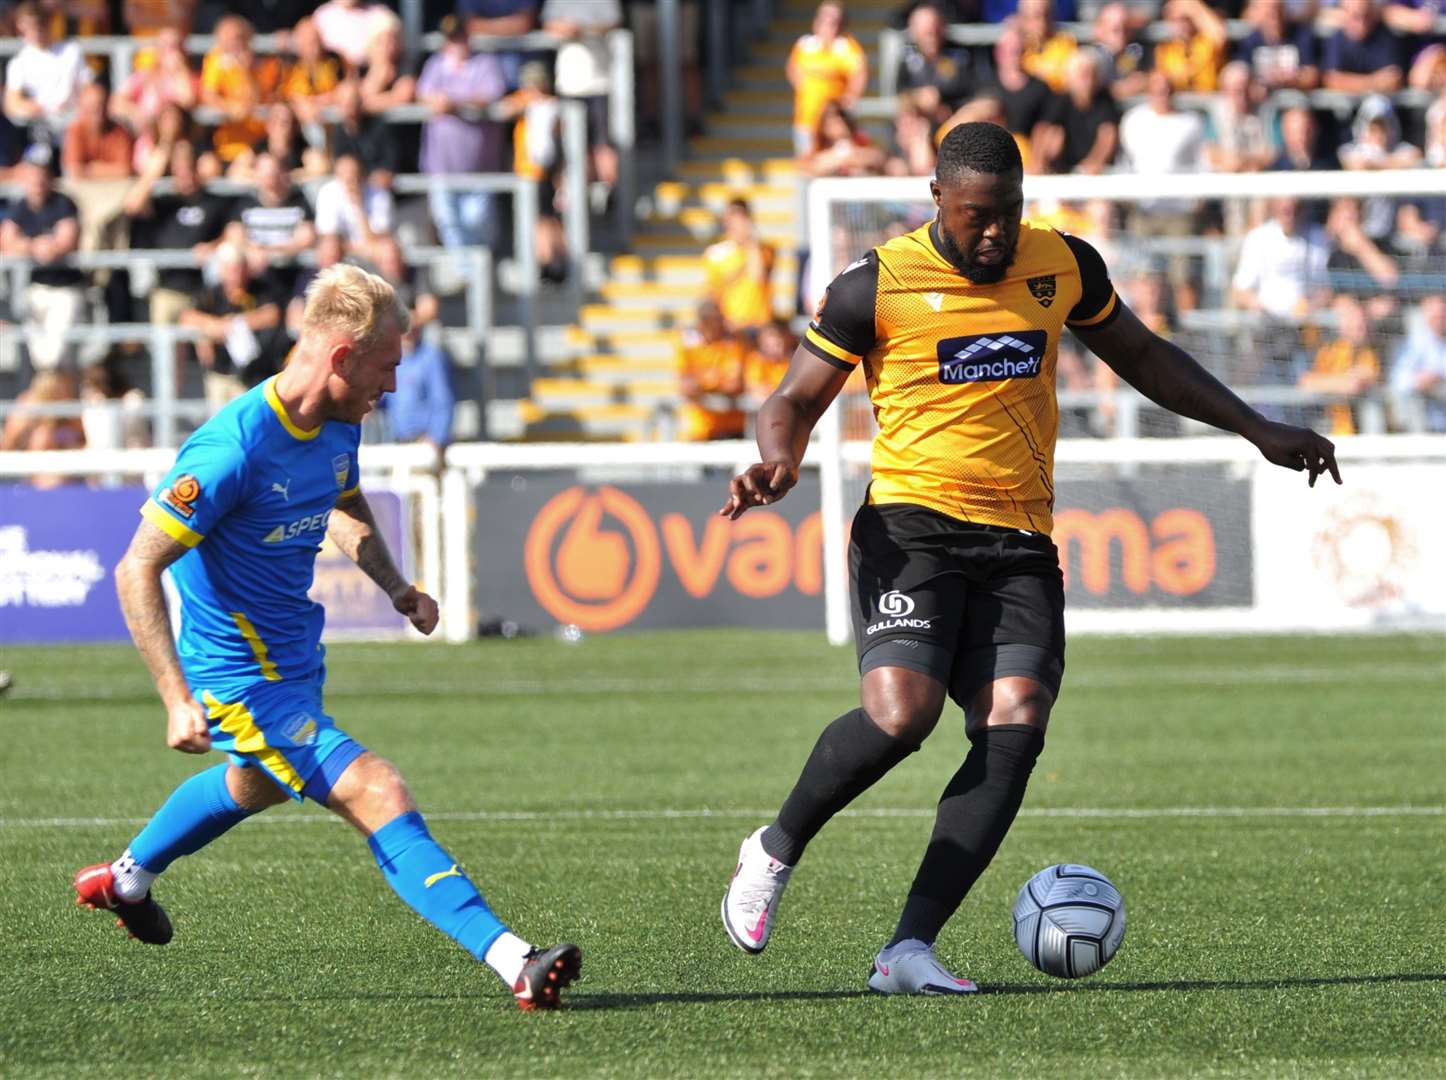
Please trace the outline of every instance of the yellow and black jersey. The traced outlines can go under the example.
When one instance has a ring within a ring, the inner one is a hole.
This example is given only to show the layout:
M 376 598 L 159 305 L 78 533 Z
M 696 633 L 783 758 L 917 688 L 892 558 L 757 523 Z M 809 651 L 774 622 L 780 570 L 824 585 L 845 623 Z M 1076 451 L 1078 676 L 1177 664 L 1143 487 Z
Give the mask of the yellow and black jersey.
M 1028 220 L 1022 226 L 1013 261 L 1000 283 L 974 285 L 939 253 L 932 223 L 880 246 L 846 268 L 832 282 L 805 336 L 804 347 L 826 362 L 850 371 L 862 361 L 879 431 L 873 446 L 870 504 L 913 503 L 968 521 L 1049 533 L 1052 526 L 1054 452 L 1059 418 L 1055 386 L 1057 350 L 1063 327 L 1100 328 L 1115 318 L 1120 306 L 1102 259 L 1088 242 Z

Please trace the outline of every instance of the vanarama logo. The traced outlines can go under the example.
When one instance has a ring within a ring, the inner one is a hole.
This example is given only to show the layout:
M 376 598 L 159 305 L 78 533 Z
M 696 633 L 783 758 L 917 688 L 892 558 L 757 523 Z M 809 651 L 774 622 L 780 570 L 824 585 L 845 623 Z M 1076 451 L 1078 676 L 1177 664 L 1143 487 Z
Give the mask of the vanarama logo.
M 1034 378 L 1040 375 L 1048 338 L 1046 331 L 1031 330 L 950 338 L 939 341 L 937 347 L 940 383 L 959 384 L 1020 378 Z
M 656 605 L 674 609 L 694 602 L 731 604 L 735 598 L 764 601 L 792 591 L 807 597 L 821 596 L 823 582 L 821 517 L 815 511 L 794 526 L 781 512 L 758 508 L 734 522 L 711 512 L 650 511 L 633 494 L 605 485 L 593 489 L 574 485 L 555 494 L 534 514 L 522 548 L 526 581 L 533 599 L 552 618 L 594 633 L 628 626 Z
M 537 515 L 527 537 L 524 554 L 526 574 L 537 601 L 555 618 L 593 632 L 613 629 L 626 624 L 642 612 L 656 592 L 661 571 L 661 552 L 655 528 L 644 508 L 630 495 L 605 485 L 592 494 L 581 487 L 568 488 L 550 500 Z M 605 525 L 605 517 L 621 525 L 623 533 Z
M 332 510 L 328 509 L 317 513 L 303 517 L 285 525 L 277 525 L 263 539 L 263 543 L 278 543 L 296 538 L 301 535 L 319 530 L 324 533 Z
M 870 636 L 887 630 L 910 629 L 931 629 L 931 619 L 910 617 L 915 609 L 915 601 L 898 590 L 890 590 L 880 596 L 877 605 L 877 610 L 885 619 L 868 626 L 865 632 Z

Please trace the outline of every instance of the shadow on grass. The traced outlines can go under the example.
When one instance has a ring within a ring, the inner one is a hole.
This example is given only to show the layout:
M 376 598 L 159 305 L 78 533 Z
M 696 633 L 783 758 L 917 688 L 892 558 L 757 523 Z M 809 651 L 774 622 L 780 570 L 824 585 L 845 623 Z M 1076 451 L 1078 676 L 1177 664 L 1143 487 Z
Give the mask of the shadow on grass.
M 981 986 L 982 995 L 1006 995 L 1101 992 L 1238 991 L 1414 983 L 1446 983 L 1446 974 L 1400 973 L 1382 975 L 1250 980 L 1192 980 L 1120 983 L 1090 982 L 1047 984 L 1003 984 Z M 567 995 L 565 1008 L 571 1010 L 644 1008 L 656 1005 L 839 1000 L 881 996 L 865 989 L 852 990 L 822 990 L 719 992 L 603 993 L 574 992 Z

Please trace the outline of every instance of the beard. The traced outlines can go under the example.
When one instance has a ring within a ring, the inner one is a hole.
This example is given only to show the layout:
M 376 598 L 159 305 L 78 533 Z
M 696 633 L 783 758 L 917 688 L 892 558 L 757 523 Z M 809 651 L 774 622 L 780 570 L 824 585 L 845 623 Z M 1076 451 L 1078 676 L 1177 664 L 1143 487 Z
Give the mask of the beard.
M 939 252 L 973 285 L 990 285 L 1002 281 L 1013 259 L 1013 254 L 1011 250 L 1003 261 L 995 265 L 979 265 L 972 262 L 947 232 L 936 223 L 934 232 Z

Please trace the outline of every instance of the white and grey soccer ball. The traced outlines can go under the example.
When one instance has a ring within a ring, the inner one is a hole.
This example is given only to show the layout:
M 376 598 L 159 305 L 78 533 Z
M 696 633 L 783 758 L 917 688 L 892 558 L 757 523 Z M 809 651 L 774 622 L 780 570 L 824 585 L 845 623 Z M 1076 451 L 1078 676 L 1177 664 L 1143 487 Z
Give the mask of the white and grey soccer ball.
M 1080 978 L 1097 972 L 1114 956 L 1120 945 L 1126 928 L 1125 904 L 1120 893 L 1105 875 L 1084 865 L 1057 864 L 1040 871 L 1022 886 L 1013 909 L 1015 941 L 1028 961 L 1043 973 L 1063 978 Z

